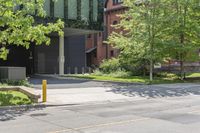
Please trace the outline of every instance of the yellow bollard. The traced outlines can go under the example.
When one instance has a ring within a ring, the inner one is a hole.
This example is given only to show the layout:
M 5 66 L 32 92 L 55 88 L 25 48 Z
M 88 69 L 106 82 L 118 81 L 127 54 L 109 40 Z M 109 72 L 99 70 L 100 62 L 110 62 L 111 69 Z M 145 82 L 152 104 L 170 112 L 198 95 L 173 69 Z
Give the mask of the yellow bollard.
M 43 100 L 41 101 L 46 102 L 47 100 L 47 80 L 43 80 L 42 83 L 42 88 Z

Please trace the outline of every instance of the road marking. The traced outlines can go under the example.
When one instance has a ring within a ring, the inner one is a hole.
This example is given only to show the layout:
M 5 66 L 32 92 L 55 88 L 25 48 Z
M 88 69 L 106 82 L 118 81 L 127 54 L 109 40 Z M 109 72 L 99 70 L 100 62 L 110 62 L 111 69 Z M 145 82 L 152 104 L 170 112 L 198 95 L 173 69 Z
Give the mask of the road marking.
M 92 128 L 103 127 L 109 126 L 120 125 L 131 123 L 141 121 L 148 120 L 151 118 L 142 118 L 140 119 L 135 119 L 120 121 L 107 123 L 99 124 L 88 126 L 84 126 L 76 128 L 67 129 L 61 130 L 50 132 L 48 133 L 60 133 L 74 131 L 86 129 Z

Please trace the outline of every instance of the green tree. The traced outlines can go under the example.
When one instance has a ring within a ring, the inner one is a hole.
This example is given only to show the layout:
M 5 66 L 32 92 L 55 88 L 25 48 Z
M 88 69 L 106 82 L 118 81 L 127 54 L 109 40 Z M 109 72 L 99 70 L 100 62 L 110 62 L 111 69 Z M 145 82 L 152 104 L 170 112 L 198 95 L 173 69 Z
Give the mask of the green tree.
M 200 46 L 200 1 L 198 0 L 169 0 L 167 4 L 168 4 L 166 12 L 166 20 L 167 20 L 164 27 L 166 27 L 164 32 L 163 37 L 166 43 L 167 48 L 171 58 L 178 59 L 180 63 L 180 75 L 181 79 L 185 79 L 185 73 L 186 71 L 184 67 L 184 63 L 187 61 L 192 61 L 199 60 L 199 54 L 198 54 Z
M 120 56 L 124 61 L 128 61 L 133 63 L 137 63 L 139 61 L 143 60 L 148 63 L 149 69 L 150 81 L 154 80 L 153 79 L 153 69 L 154 63 L 161 61 L 164 56 L 162 50 L 163 52 L 163 46 L 162 39 L 159 37 L 162 35 L 163 29 L 163 21 L 165 20 L 164 16 L 165 12 L 164 11 L 165 5 L 164 0 L 153 0 L 149 1 L 139 0 L 124 0 L 124 6 L 128 6 L 128 9 L 124 14 L 120 15 L 121 19 L 120 23 L 116 26 L 114 27 L 124 29 L 123 32 L 119 33 L 113 33 L 109 38 L 109 39 L 108 43 L 113 45 L 121 51 Z
M 28 49 L 31 43 L 31 42 L 35 42 L 35 44 L 40 45 L 44 43 L 48 45 L 49 43 L 50 45 L 50 39 L 48 35 L 53 32 L 57 32 L 59 35 L 63 35 L 62 27 L 63 28 L 64 27 L 64 23 L 60 20 L 59 21 L 58 19 L 56 23 L 38 23 L 35 18 L 44 18 L 45 16 L 45 12 L 43 9 L 44 1 L 46 0 L 0 0 L 0 58 L 6 60 L 8 52 L 7 48 L 10 44 L 11 45 L 23 46 Z

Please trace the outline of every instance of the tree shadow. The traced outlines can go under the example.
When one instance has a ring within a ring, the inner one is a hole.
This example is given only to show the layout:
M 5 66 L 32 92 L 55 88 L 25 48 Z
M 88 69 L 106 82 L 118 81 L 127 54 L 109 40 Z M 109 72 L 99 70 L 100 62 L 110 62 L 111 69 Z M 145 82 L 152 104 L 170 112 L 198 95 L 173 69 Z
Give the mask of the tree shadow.
M 25 114 L 26 113 L 38 110 L 41 110 L 46 107 L 40 106 L 36 107 L 19 107 L 7 109 L 0 108 L 0 122 L 12 120 L 15 120 L 17 116 L 18 117 L 19 117 Z
M 0 122 L 3 122 L 12 120 L 16 120 L 16 118 L 27 114 L 30 113 L 32 114 L 28 115 L 32 117 L 36 117 L 45 116 L 49 114 L 47 113 L 36 112 L 34 111 L 39 111 L 44 110 L 48 107 L 58 107 L 75 106 L 80 104 L 67 104 L 53 105 L 37 104 L 39 105 L 23 106 L 12 107 L 6 108 L 0 108 Z M 32 112 L 34 113 L 31 113 Z
M 108 91 L 113 93 L 120 94 L 130 97 L 137 97 L 135 96 L 150 98 L 167 97 L 177 97 L 191 95 L 200 95 L 200 85 L 196 84 L 167 84 L 163 85 L 136 85 L 118 86 L 114 85 L 113 87 L 114 88 Z
M 17 105 L 27 104 L 31 104 L 31 100 L 27 98 L 23 98 L 18 96 L 14 96 L 13 94 L 7 93 L 0 93 L 0 106 L 4 106 Z

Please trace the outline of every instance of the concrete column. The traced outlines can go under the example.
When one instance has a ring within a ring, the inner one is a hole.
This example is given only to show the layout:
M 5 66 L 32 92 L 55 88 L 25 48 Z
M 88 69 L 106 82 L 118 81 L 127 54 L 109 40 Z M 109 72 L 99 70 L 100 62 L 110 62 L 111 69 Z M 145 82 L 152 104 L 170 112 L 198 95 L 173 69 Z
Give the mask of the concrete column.
M 64 65 L 65 61 L 64 50 L 64 36 L 60 36 L 59 39 L 59 75 L 64 75 Z

